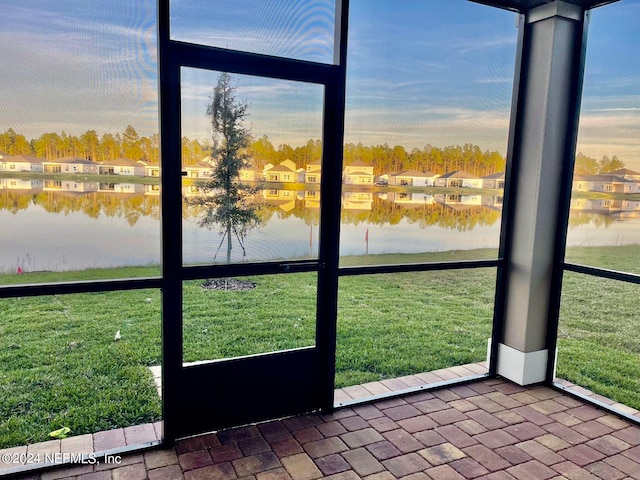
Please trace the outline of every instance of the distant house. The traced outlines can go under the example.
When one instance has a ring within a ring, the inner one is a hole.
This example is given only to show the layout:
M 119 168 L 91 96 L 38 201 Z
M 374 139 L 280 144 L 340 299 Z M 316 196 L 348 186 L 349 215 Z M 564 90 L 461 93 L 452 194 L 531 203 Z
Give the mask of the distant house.
M 617 193 L 636 193 L 640 192 L 640 182 L 628 180 L 620 176 L 609 174 L 600 174 L 596 175 L 578 175 L 574 176 L 572 185 L 574 190 L 579 191 L 587 191 Z
M 151 164 L 143 161 L 139 161 L 139 162 L 144 168 L 144 176 L 147 177 L 159 177 L 160 175 L 160 168 L 159 164 Z
M 582 191 L 584 192 L 589 191 L 593 191 L 595 183 L 594 177 L 597 181 L 597 176 L 574 175 L 572 183 L 572 191 Z
M 0 171 L 15 172 L 28 172 L 43 173 L 43 159 L 34 156 L 22 155 L 11 156 L 2 154 L 0 160 Z
M 319 184 L 321 181 L 321 160 L 314 160 L 314 161 L 307 163 L 305 171 L 305 176 L 304 183 Z
M 295 163 L 290 160 L 285 160 L 278 165 L 268 164 L 264 167 L 263 172 L 264 179 L 268 182 L 282 182 L 293 183 L 298 181 L 298 172 L 296 172 Z
M 130 176 L 145 176 L 145 165 L 142 163 L 128 159 L 122 158 L 106 162 L 102 162 L 98 167 L 99 174 L 123 175 Z
M 242 182 L 255 182 L 259 180 L 258 177 L 258 172 L 253 168 L 242 168 L 239 172 L 239 180 Z
M 415 170 L 407 170 L 402 172 L 391 174 L 388 177 L 388 184 L 394 186 L 434 186 L 435 180 L 439 175 L 431 172 L 419 172 Z
M 636 181 L 640 181 L 640 173 L 629 169 L 624 168 L 617 170 L 603 173 L 606 175 L 614 175 L 622 178 L 626 180 Z
M 43 169 L 44 173 L 61 173 L 84 174 L 98 174 L 99 170 L 99 165 L 93 162 L 77 157 L 66 157 L 60 159 L 49 161 L 46 160 L 42 161 Z
M 373 185 L 374 181 L 373 166 L 368 165 L 361 161 L 357 161 L 349 165 L 345 166 L 343 172 L 343 183 L 349 185 Z
M 183 169 L 187 172 L 187 178 L 208 178 L 212 175 L 215 164 L 210 155 L 207 155 L 200 160 L 197 164 L 188 166 Z M 254 168 L 250 167 L 246 168 L 240 168 L 238 177 L 241 182 L 255 182 L 259 180 L 258 173 Z
M 495 174 L 482 177 L 482 188 L 495 189 L 504 189 L 505 183 L 505 172 L 495 173 Z
M 459 187 L 468 188 L 482 188 L 483 182 L 481 178 L 471 174 L 462 170 L 455 170 L 457 171 L 448 172 L 439 177 L 435 181 L 435 186 L 440 187 L 450 187 L 455 188 Z
M 187 178 L 210 178 L 212 171 L 212 166 L 208 164 L 203 162 L 199 162 L 198 164 L 185 167 L 184 169 L 187 173 Z

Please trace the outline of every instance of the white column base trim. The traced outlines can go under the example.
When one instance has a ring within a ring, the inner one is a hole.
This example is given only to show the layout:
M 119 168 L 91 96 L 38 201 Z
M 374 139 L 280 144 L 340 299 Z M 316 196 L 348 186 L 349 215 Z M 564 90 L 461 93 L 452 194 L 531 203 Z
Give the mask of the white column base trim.
M 546 373 L 548 358 L 548 349 L 531 352 L 523 352 L 501 343 L 498 346 L 497 374 L 506 378 L 520 385 L 526 385 L 543 382 L 546 378 Z

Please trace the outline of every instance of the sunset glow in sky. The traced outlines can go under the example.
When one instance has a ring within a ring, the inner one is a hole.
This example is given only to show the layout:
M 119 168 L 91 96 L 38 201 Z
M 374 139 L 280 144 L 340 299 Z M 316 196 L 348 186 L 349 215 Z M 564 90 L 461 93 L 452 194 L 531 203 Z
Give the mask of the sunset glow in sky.
M 517 33 L 516 14 L 462 0 L 351 0 L 349 33 L 346 141 L 416 147 L 472 143 L 505 153 L 506 147 Z M 63 132 L 78 135 L 92 128 L 100 134 L 122 132 L 130 123 L 144 136 L 158 131 L 156 16 L 155 1 L 112 0 L 108 2 L 23 0 L 2 0 L 0 11 L 0 132 L 12 128 L 30 139 L 47 132 Z M 640 168 L 640 0 L 623 0 L 592 11 L 578 151 L 594 157 L 617 155 L 631 168 Z M 333 61 L 334 6 L 332 0 L 195 0 L 180 0 L 172 5 L 172 33 L 175 39 L 328 63 Z M 238 77 L 238 97 L 249 102 L 249 122 L 254 136 L 268 135 L 274 143 L 300 144 L 320 136 L 323 87 L 247 77 Z M 184 69 L 182 87 L 184 136 L 207 139 L 206 107 L 216 75 L 211 73 Z

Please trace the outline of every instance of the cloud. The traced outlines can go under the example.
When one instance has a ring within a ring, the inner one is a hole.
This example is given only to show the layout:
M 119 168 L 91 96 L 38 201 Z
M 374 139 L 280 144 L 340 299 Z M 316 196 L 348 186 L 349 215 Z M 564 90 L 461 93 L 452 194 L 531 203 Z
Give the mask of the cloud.
M 583 111 L 580 117 L 578 145 L 577 150 L 589 156 L 599 158 L 605 155 L 611 156 L 616 155 L 628 165 L 632 165 L 635 169 L 640 168 L 640 107 L 624 107 L 622 108 L 608 108 Z
M 408 148 L 421 147 L 428 143 L 438 146 L 471 143 L 477 144 L 483 149 L 497 150 L 504 154 L 506 151 L 510 112 L 506 110 L 480 111 L 455 107 L 424 107 L 393 112 L 383 109 L 379 110 L 359 109 L 347 111 L 345 141 L 350 143 L 377 144 L 387 143 L 392 145 L 401 144 Z

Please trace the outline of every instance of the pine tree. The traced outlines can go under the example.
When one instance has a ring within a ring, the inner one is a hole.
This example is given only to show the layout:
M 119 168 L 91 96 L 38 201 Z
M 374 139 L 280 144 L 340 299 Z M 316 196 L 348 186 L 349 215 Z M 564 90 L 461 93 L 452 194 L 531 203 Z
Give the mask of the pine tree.
M 196 184 L 199 195 L 189 200 L 189 204 L 201 207 L 203 212 L 198 221 L 199 226 L 209 229 L 219 228 L 222 239 L 213 259 L 215 259 L 226 239 L 226 262 L 230 263 L 233 244 L 232 237 L 236 237 L 245 257 L 244 241 L 249 231 L 259 225 L 259 219 L 255 206 L 250 203 L 250 197 L 256 192 L 255 187 L 240 182 L 240 170 L 250 166 L 247 150 L 251 139 L 250 132 L 244 127 L 244 120 L 247 115 L 247 103 L 236 99 L 236 87 L 231 76 L 227 73 L 222 73 L 219 77 L 206 112 L 211 121 L 212 133 L 212 144 L 210 160 L 212 171 L 210 178 Z

